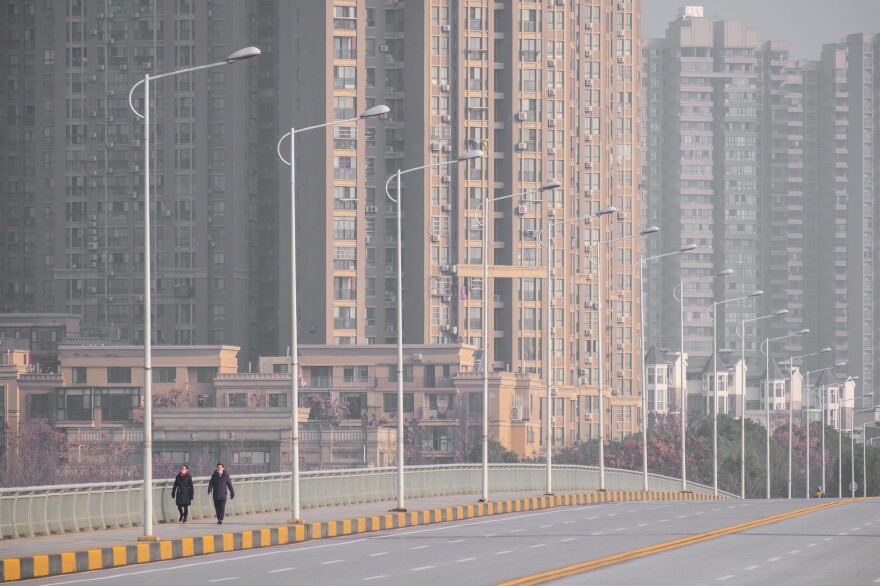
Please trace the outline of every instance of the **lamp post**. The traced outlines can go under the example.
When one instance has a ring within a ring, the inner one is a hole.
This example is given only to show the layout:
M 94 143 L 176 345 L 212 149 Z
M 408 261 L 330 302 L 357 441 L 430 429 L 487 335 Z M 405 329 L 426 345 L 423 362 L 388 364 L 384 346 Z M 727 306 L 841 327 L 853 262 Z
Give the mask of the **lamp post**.
M 396 263 L 397 277 L 397 372 L 398 394 L 398 439 L 397 462 L 398 490 L 397 511 L 405 513 L 404 486 L 404 440 L 403 407 L 403 338 L 402 256 L 401 194 L 402 186 L 401 181 L 402 175 L 422 170 L 435 168 L 457 164 L 484 156 L 482 150 L 471 150 L 463 153 L 457 158 L 398 171 L 387 179 L 385 186 L 385 191 L 387 198 L 396 204 L 396 219 L 397 253 Z M 390 195 L 389 188 L 391 180 L 396 178 L 396 199 Z
M 847 377 L 842 386 L 844 393 L 852 381 L 853 385 L 853 394 L 851 398 L 843 399 L 840 392 L 838 395 L 838 402 L 840 406 L 838 408 L 838 492 L 838 498 L 842 498 L 842 438 L 843 416 L 843 411 L 842 402 L 852 400 L 854 405 L 855 393 L 855 381 L 859 380 L 860 376 Z
M 745 398 L 746 392 L 746 373 L 744 344 L 745 334 L 745 324 L 788 314 L 790 312 L 786 309 L 781 309 L 774 313 L 763 316 L 752 318 L 742 320 L 738 326 L 741 338 L 741 366 L 743 374 L 742 381 L 741 404 L 741 475 L 741 498 L 745 500 L 745 418 L 746 402 Z
M 822 372 L 835 367 L 829 367 L 811 371 L 805 373 L 805 390 L 801 390 L 801 397 L 806 396 L 806 405 L 805 418 L 807 425 L 807 443 L 806 447 L 807 457 L 805 498 L 810 498 L 810 374 L 816 372 Z M 792 393 L 794 390 L 794 361 L 831 352 L 831 348 L 823 348 L 818 351 L 791 357 L 788 364 L 790 375 L 792 382 Z M 789 420 L 788 437 L 789 448 L 788 457 L 788 498 L 791 498 L 792 466 L 791 438 L 793 434 L 792 423 Z M 791 412 L 791 405 L 794 401 L 793 393 L 789 400 L 789 412 Z M 837 366 L 842 366 L 846 364 L 844 361 Z
M 546 228 L 547 234 L 547 243 L 542 242 L 541 238 L 544 228 L 539 231 L 536 237 L 537 241 L 548 251 L 547 266 L 547 289 L 543 301 L 547 306 L 546 317 L 545 343 L 546 397 L 547 408 L 545 417 L 546 433 L 546 494 L 552 494 L 552 443 L 553 439 L 552 430 L 552 362 L 550 357 L 552 350 L 552 331 L 551 324 L 553 308 L 551 291 L 552 285 L 552 231 L 557 226 L 583 221 L 587 221 L 594 217 L 600 217 L 617 211 L 617 207 L 609 206 L 601 209 L 595 214 L 553 222 L 548 220 Z
M 258 56 L 261 52 L 257 47 L 246 47 L 231 54 L 225 60 L 213 63 L 155 75 L 145 74 L 143 79 L 137 82 L 131 87 L 128 99 L 130 107 L 136 117 L 144 119 L 144 293 L 143 297 L 144 321 L 144 424 L 143 465 L 144 469 L 143 490 L 143 520 L 144 534 L 138 539 L 145 541 L 158 541 L 157 537 L 152 535 L 153 523 L 152 488 L 152 408 L 151 337 L 151 291 L 150 182 L 150 81 L 225 65 Z M 132 101 L 132 96 L 136 88 L 144 84 L 144 114 L 138 113 Z
M 558 188 L 563 184 L 556 180 L 550 180 L 539 188 L 500 197 L 482 200 L 476 211 L 482 206 L 482 223 L 477 215 L 475 219 L 482 229 L 483 253 L 483 274 L 481 312 L 482 340 L 482 350 L 483 354 L 482 365 L 483 404 L 482 441 L 482 489 L 481 502 L 488 502 L 488 396 L 488 293 L 488 263 L 489 253 L 488 230 L 488 203 L 518 197 L 524 197 L 528 195 Z
M 290 303 L 291 317 L 291 361 L 288 366 L 291 376 L 291 431 L 292 435 L 291 458 L 291 523 L 300 523 L 299 424 L 298 413 L 299 391 L 298 319 L 297 296 L 296 225 L 296 182 L 295 151 L 296 135 L 302 132 L 357 122 L 361 120 L 382 115 L 390 111 L 385 105 L 379 105 L 368 109 L 356 118 L 334 121 L 298 129 L 293 128 L 279 139 L 276 148 L 277 153 L 282 162 L 290 166 L 290 187 L 291 273 L 290 281 L 291 291 Z M 290 140 L 289 162 L 281 153 L 281 144 L 288 136 Z
M 765 373 L 765 401 L 766 423 L 766 498 L 771 499 L 770 470 L 770 396 L 769 375 L 770 353 L 770 343 L 775 341 L 806 334 L 811 331 L 808 329 L 803 329 L 783 336 L 768 338 L 761 344 L 761 351 L 765 356 L 766 360 Z M 791 429 L 793 422 L 792 398 L 790 396 L 789 403 L 789 429 Z M 791 476 L 791 434 L 789 434 L 789 479 Z M 788 498 L 791 499 L 791 485 L 789 480 Z M 793 387 L 793 379 L 789 386 Z
M 647 402 L 647 367 L 645 363 L 646 353 L 644 322 L 644 289 L 643 270 L 646 262 L 669 256 L 682 254 L 692 251 L 698 247 L 695 243 L 689 243 L 678 250 L 646 258 L 642 255 L 639 262 L 639 279 L 640 301 L 639 325 L 642 372 L 642 453 L 643 475 L 643 491 L 648 491 L 647 424 L 648 415 Z M 655 402 L 656 400 L 656 388 L 655 390 Z
M 712 305 L 712 312 L 710 316 L 713 322 L 713 378 L 712 385 L 713 395 L 712 399 L 713 429 L 713 493 L 716 497 L 718 493 L 718 478 L 717 417 L 718 408 L 717 397 L 718 393 L 717 358 L 717 307 L 731 302 L 743 300 L 763 295 L 763 290 L 757 290 L 748 295 L 735 298 L 726 299 L 719 301 L 714 301 Z
M 867 436 L 867 422 L 865 421 L 862 426 L 861 435 L 862 439 L 863 463 L 863 498 L 867 497 L 866 451 L 869 443 Z M 864 413 L 871 412 L 875 414 L 875 421 L 877 416 L 878 411 L 876 407 L 872 407 L 859 410 L 855 412 Z M 854 474 L 854 462 L 853 465 L 853 482 L 855 477 Z M 853 463 L 856 455 L 853 452 Z M 855 490 L 853 490 L 852 496 L 855 497 Z
M 681 453 L 682 485 L 681 492 L 687 492 L 686 434 L 686 411 L 688 395 L 684 354 L 684 322 L 683 293 L 685 285 L 705 281 L 709 281 L 732 274 L 733 269 L 725 269 L 714 275 L 680 281 L 678 286 L 673 290 L 673 294 L 679 302 L 680 308 L 680 353 L 679 360 L 681 407 Z

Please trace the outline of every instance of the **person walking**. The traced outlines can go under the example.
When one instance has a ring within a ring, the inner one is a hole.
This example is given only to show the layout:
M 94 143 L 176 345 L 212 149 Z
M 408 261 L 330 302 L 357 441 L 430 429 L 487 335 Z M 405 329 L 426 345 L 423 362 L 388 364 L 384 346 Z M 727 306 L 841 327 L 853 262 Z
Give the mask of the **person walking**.
M 225 514 L 225 509 L 227 498 L 234 499 L 235 493 L 232 482 L 222 463 L 218 463 L 215 470 L 212 475 L 208 485 L 208 494 L 213 496 L 213 502 L 217 519 L 217 524 L 222 524 Z
M 194 497 L 194 487 L 191 475 L 189 473 L 187 465 L 182 465 L 180 471 L 176 477 L 172 488 L 171 495 L 175 500 L 179 513 L 179 522 L 186 523 L 188 518 L 188 509 L 192 502 Z

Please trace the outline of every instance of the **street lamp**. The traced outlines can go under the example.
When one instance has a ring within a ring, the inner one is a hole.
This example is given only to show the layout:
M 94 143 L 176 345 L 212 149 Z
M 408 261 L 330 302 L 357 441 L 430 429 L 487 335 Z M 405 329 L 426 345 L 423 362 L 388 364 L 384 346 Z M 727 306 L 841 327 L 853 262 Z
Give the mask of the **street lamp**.
M 681 407 L 681 463 L 682 485 L 681 492 L 687 492 L 686 436 L 686 410 L 688 397 L 684 353 L 684 322 L 683 293 L 685 285 L 727 276 L 734 273 L 733 269 L 725 269 L 714 275 L 680 281 L 678 286 L 674 287 L 673 294 L 680 303 L 680 351 L 679 360 Z
M 646 236 L 659 232 L 660 228 L 656 226 L 650 226 L 637 234 L 611 239 L 597 244 L 596 264 L 597 268 L 597 293 L 599 312 L 598 344 L 599 348 L 598 365 L 599 374 L 598 387 L 599 431 L 599 470 L 600 474 L 599 491 L 605 491 L 604 426 L 603 383 L 603 361 L 604 349 L 602 345 L 603 328 L 602 323 L 603 309 L 601 299 L 602 284 L 601 272 L 602 256 L 601 252 L 604 245 Z M 645 425 L 646 421 L 641 422 Z
M 537 241 L 547 250 L 547 284 L 543 302 L 547 306 L 545 332 L 546 407 L 546 428 L 545 432 L 546 440 L 546 494 L 552 494 L 552 443 L 553 439 L 552 424 L 552 369 L 552 315 L 553 311 L 552 298 L 552 268 L 553 264 L 552 231 L 557 226 L 583 221 L 588 221 L 594 217 L 600 217 L 617 211 L 616 206 L 608 206 L 593 214 L 554 222 L 549 220 L 546 227 L 547 235 L 547 242 L 545 243 L 541 240 L 541 236 L 545 229 L 541 229 L 536 236 Z M 600 350 L 599 367 L 601 381 L 601 316 L 599 339 Z
M 842 437 L 843 417 L 842 404 L 844 400 L 838 393 L 838 402 L 840 406 L 838 408 L 838 469 L 838 498 L 842 498 Z M 841 387 L 845 392 L 851 381 L 853 384 L 853 392 L 852 397 L 845 400 L 852 400 L 854 406 L 855 394 L 855 381 L 859 380 L 860 376 L 853 376 L 846 379 Z M 853 420 L 854 422 L 854 413 Z
M 863 422 L 861 433 L 862 437 L 863 459 L 863 497 L 867 498 L 867 485 L 866 462 L 866 450 L 869 443 L 867 436 L 867 421 Z M 860 413 L 871 412 L 875 413 L 875 420 L 876 422 L 878 411 L 876 407 L 872 407 L 855 411 Z M 854 463 L 855 455 L 853 452 L 853 482 L 854 480 Z M 852 489 L 852 496 L 855 497 L 855 489 Z M 878 438 L 872 438 L 872 441 Z
M 809 498 L 810 487 L 809 482 L 809 391 L 809 380 L 810 372 L 805 372 L 805 393 L 802 389 L 802 397 L 806 394 L 806 434 L 806 485 L 805 498 Z M 830 346 L 817 352 L 791 357 L 788 362 L 783 361 L 782 364 L 789 364 L 791 385 L 789 405 L 791 414 L 793 399 L 793 383 L 794 365 L 792 361 L 831 352 Z M 788 488 L 788 498 L 791 498 L 792 472 L 792 452 L 791 448 L 792 438 L 792 422 L 790 417 L 789 428 L 789 465 Z M 820 369 L 821 372 L 828 369 Z
M 290 166 L 290 214 L 291 246 L 290 250 L 291 260 L 291 333 L 292 339 L 289 369 L 291 376 L 291 428 L 292 436 L 291 459 L 291 523 L 300 523 L 299 424 L 298 416 L 299 384 L 298 319 L 297 298 L 296 225 L 296 184 L 295 151 L 296 135 L 302 132 L 355 122 L 382 115 L 390 111 L 387 106 L 379 105 L 370 108 L 355 118 L 334 121 L 299 129 L 293 128 L 279 139 L 276 150 L 281 161 Z M 286 160 L 281 152 L 281 143 L 290 136 L 290 161 Z
M 675 251 L 645 258 L 643 254 L 640 259 L 639 266 L 640 312 L 639 318 L 640 346 L 642 369 L 642 440 L 643 490 L 648 491 L 647 425 L 648 414 L 647 405 L 647 367 L 645 363 L 646 353 L 644 322 L 644 288 L 643 274 L 644 264 L 648 261 L 654 260 L 669 256 L 687 253 L 697 248 L 696 244 L 690 243 Z M 655 403 L 656 401 L 656 388 L 655 390 Z
M 771 314 L 742 320 L 739 325 L 741 340 L 741 366 L 743 374 L 741 400 L 741 498 L 745 500 L 745 418 L 746 402 L 745 398 L 746 392 L 746 380 L 745 353 L 744 346 L 745 324 L 788 314 L 788 309 L 781 309 Z
M 765 374 L 765 402 L 766 424 L 766 498 L 771 499 L 770 470 L 770 390 L 769 380 L 770 346 L 771 342 L 810 333 L 810 330 L 805 328 L 801 330 L 777 337 L 765 339 L 760 348 L 766 359 Z M 789 402 L 789 431 L 793 424 L 793 401 L 790 395 Z M 789 479 L 791 476 L 791 433 L 789 433 Z M 788 498 L 791 499 L 791 484 L 789 480 Z M 791 381 L 789 387 L 794 386 Z
M 487 366 L 488 356 L 488 264 L 489 253 L 488 232 L 488 203 L 518 197 L 524 197 L 531 194 L 540 193 L 561 187 L 562 183 L 554 179 L 544 184 L 539 188 L 505 196 L 482 200 L 475 211 L 482 207 L 482 223 L 476 215 L 475 219 L 482 229 L 483 251 L 483 273 L 481 310 L 482 340 L 482 354 L 483 413 L 482 434 L 482 491 L 481 502 L 488 502 L 488 381 L 488 370 Z
M 151 315 L 150 194 L 150 105 L 150 81 L 220 66 L 259 56 L 261 52 L 257 47 L 246 47 L 231 54 L 225 60 L 213 63 L 155 75 L 145 74 L 143 79 L 137 82 L 131 87 L 128 99 L 130 107 L 136 117 L 144 119 L 144 293 L 143 298 L 144 320 L 144 425 L 143 464 L 144 468 L 143 491 L 144 501 L 143 518 L 144 534 L 138 539 L 144 541 L 158 541 L 157 537 L 152 535 L 153 521 L 152 490 L 152 414 Z M 132 101 L 133 92 L 140 84 L 144 84 L 144 114 L 138 113 Z
M 482 150 L 470 150 L 460 154 L 457 158 L 419 166 L 404 170 L 399 169 L 396 173 L 388 178 L 385 185 L 385 191 L 387 198 L 396 204 L 396 218 L 397 256 L 396 260 L 397 280 L 397 372 L 398 394 L 398 449 L 397 453 L 398 499 L 397 511 L 405 513 L 404 492 L 404 436 L 403 413 L 403 336 L 402 258 L 401 193 L 402 185 L 401 181 L 402 175 L 422 170 L 447 166 L 461 163 L 484 156 Z M 389 189 L 391 180 L 396 178 L 396 199 L 390 195 Z
M 806 382 L 804 395 L 806 395 L 805 417 L 806 425 L 806 457 L 805 498 L 810 498 L 810 429 L 811 425 L 810 416 L 810 398 L 811 388 L 809 383 L 811 375 L 817 373 L 835 369 L 846 365 L 846 361 L 840 361 L 833 366 L 805 372 L 805 378 Z M 799 357 L 793 357 L 789 366 L 793 376 L 793 360 L 801 358 L 830 352 L 831 348 L 826 348 L 819 352 L 806 355 Z M 789 470 L 789 492 L 791 489 L 791 464 Z M 823 432 L 823 461 L 824 459 L 824 430 Z M 792 433 L 790 428 L 789 433 L 790 442 Z M 823 486 L 824 484 L 824 471 L 823 473 Z M 823 431 L 824 429 L 824 420 L 823 422 Z
M 717 361 L 717 307 L 731 302 L 743 300 L 763 295 L 763 290 L 757 290 L 748 295 L 735 298 L 726 299 L 719 301 L 714 301 L 712 305 L 712 312 L 710 316 L 713 322 L 713 379 L 712 383 L 713 396 L 712 400 L 713 428 L 713 494 L 717 497 L 718 491 L 718 469 L 717 430 L 717 420 L 718 404 L 717 400 L 718 390 Z

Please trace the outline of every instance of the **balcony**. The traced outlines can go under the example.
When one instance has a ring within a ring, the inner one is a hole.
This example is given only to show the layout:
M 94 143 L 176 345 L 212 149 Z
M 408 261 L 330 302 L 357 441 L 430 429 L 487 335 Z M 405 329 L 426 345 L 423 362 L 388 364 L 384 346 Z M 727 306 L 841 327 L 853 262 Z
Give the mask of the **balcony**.
M 348 180 L 353 181 L 357 179 L 357 169 L 351 168 L 334 168 L 333 172 L 334 174 L 334 179 L 344 180 Z

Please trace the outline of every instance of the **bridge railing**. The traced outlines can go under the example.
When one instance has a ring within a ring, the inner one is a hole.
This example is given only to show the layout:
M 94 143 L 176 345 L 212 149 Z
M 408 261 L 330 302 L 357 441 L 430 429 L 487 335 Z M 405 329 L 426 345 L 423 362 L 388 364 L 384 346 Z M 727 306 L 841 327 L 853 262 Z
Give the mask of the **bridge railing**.
M 0 540 L 136 526 L 141 524 L 143 512 L 142 482 L 121 482 L 0 489 Z M 300 486 L 301 508 L 332 507 L 395 500 L 397 496 L 396 467 L 302 472 Z M 481 490 L 481 464 L 453 464 L 449 465 L 413 466 L 405 468 L 406 499 L 459 495 L 479 494 Z M 269 473 L 233 476 L 236 498 L 227 502 L 227 515 L 245 515 L 290 509 L 290 473 Z M 545 490 L 545 465 L 519 464 L 490 464 L 490 493 L 539 493 Z M 553 488 L 555 492 L 590 491 L 599 488 L 598 467 L 572 466 L 553 467 Z M 178 513 L 171 495 L 173 479 L 153 481 L 154 522 L 162 523 L 177 519 Z M 642 472 L 606 468 L 606 489 L 613 491 L 640 491 L 643 485 Z M 197 477 L 194 481 L 196 495 L 189 512 L 192 519 L 213 517 L 213 505 L 207 493 L 208 477 Z M 677 492 L 680 488 L 680 479 L 649 474 L 650 490 Z M 712 488 L 689 482 L 688 488 L 696 493 L 711 494 Z M 725 497 L 737 498 L 734 494 L 718 492 Z

